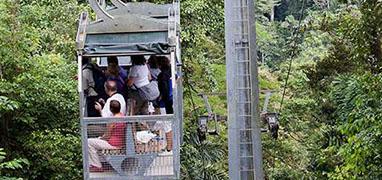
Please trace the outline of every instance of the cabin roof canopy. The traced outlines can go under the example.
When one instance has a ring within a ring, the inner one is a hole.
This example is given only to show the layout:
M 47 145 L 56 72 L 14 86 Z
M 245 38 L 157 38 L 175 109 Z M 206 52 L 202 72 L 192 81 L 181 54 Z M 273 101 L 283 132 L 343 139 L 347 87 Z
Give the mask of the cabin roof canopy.
M 96 12 L 97 18 L 95 21 L 89 22 L 88 14 L 85 12 L 81 14 L 77 36 L 77 48 L 80 53 L 85 56 L 127 55 L 142 54 L 168 54 L 172 43 L 169 42 L 169 28 L 176 25 L 168 15 L 172 7 L 172 4 L 157 5 L 155 4 L 145 2 L 133 3 L 114 4 L 114 7 L 103 7 L 95 0 L 90 0 L 89 2 L 92 8 Z

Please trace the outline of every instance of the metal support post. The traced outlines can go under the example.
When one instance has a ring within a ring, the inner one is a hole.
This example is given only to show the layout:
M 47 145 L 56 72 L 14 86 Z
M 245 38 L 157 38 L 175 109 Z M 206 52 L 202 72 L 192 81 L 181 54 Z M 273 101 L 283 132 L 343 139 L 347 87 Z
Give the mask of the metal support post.
M 255 179 L 259 180 L 264 178 L 262 166 L 262 158 L 260 130 L 259 125 L 260 121 L 259 110 L 259 98 L 258 75 L 257 65 L 255 21 L 254 4 L 253 0 L 225 0 L 225 13 L 226 57 L 228 104 L 228 115 L 229 173 L 230 179 L 234 180 Z

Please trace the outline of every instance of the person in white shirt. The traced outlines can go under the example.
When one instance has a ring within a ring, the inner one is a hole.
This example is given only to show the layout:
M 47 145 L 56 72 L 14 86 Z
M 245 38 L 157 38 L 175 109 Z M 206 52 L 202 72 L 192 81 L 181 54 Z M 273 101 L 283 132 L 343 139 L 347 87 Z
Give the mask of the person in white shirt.
M 142 55 L 134 55 L 136 56 L 131 56 L 131 61 L 133 66 L 130 69 L 130 71 L 128 77 L 128 86 L 132 89 L 129 93 L 129 97 L 135 100 L 136 104 L 134 110 L 134 115 L 148 115 L 148 101 L 145 100 L 140 97 L 138 91 L 137 93 L 137 88 L 140 88 L 149 84 L 151 79 L 151 77 L 149 69 L 146 63 L 146 58 Z
M 96 102 L 95 108 L 100 112 L 102 117 L 112 117 L 113 115 L 113 114 L 110 110 L 110 103 L 112 100 L 116 100 L 120 103 L 121 107 L 121 113 L 122 111 L 123 115 L 126 115 L 126 103 L 124 98 L 121 94 L 117 93 L 117 84 L 116 82 L 112 80 L 108 80 L 105 84 L 105 89 L 106 93 L 109 97 L 106 102 L 103 108 L 99 102 Z

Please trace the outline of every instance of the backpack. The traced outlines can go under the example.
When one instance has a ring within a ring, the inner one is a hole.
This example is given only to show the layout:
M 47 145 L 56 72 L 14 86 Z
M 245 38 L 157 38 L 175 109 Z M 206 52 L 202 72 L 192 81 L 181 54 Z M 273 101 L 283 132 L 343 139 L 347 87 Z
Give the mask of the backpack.
M 99 96 L 103 96 L 105 93 L 105 89 L 104 85 L 106 81 L 106 77 L 102 71 L 97 65 L 92 63 L 88 63 L 82 70 L 89 69 L 91 70 L 93 75 L 93 79 L 95 83 L 95 87 L 90 87 L 92 88 L 96 91 Z
M 158 85 L 157 81 L 151 81 L 149 84 L 142 87 L 138 88 L 134 85 L 138 92 L 140 97 L 145 100 L 149 101 L 153 101 L 157 99 L 160 95 L 159 88 L 158 90 Z

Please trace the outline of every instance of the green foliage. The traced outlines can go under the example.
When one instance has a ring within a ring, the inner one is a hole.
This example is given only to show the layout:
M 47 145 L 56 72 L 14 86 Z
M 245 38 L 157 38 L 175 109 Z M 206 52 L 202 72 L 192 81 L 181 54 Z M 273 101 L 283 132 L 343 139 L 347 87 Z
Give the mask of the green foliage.
M 308 11 L 308 15 L 303 22 L 303 29 L 304 37 L 298 46 L 300 50 L 295 58 L 293 58 L 292 72 L 290 76 L 285 104 L 281 113 L 282 135 L 278 143 L 270 144 L 265 138 L 264 146 L 268 148 L 264 152 L 275 159 L 266 159 L 267 171 L 270 178 L 283 178 L 294 179 L 299 178 L 340 179 L 381 179 L 381 162 L 380 155 L 382 149 L 380 139 L 381 135 L 380 124 L 377 119 L 381 119 L 381 114 L 379 110 L 380 88 L 380 78 L 378 53 L 381 49 L 379 24 L 381 7 L 378 1 L 362 1 L 356 6 L 338 5 L 335 11 L 320 10 Z M 281 80 L 285 80 L 288 64 L 280 63 L 280 71 L 278 75 Z
M 23 165 L 29 165 L 29 163 L 27 159 L 22 158 L 14 159 L 10 161 L 4 161 L 6 158 L 6 153 L 5 153 L 3 148 L 0 148 L 0 178 L 6 180 L 17 180 L 22 178 L 18 178 L 7 176 L 7 173 L 4 172 L 4 170 L 15 170 L 23 168 Z
M 17 1 L 7 0 L 0 2 L 0 57 L 0 95 L 1 143 L 9 154 L 10 158 L 22 156 L 30 162 L 30 166 L 24 167 L 22 171 L 12 171 L 12 176 L 36 179 L 77 179 L 81 177 L 81 166 L 79 162 L 81 157 L 77 155 L 79 147 L 76 83 L 73 78 L 75 74 L 75 64 L 71 61 L 75 59 L 74 43 L 76 20 L 80 11 L 83 7 L 78 5 L 76 0 L 66 1 L 52 1 L 48 0 L 42 1 L 23 0 Z M 45 131 L 56 133 L 45 134 L 48 138 L 39 137 L 35 134 Z M 43 151 L 43 147 L 49 149 L 49 145 L 54 146 L 48 151 Z M 53 152 L 53 157 L 43 158 Z M 52 129 L 60 129 L 59 131 Z
M 33 164 L 38 165 L 29 173 L 29 177 L 33 179 L 78 179 L 82 173 L 82 169 L 81 142 L 77 134 L 71 134 L 67 133 L 65 129 L 51 129 L 53 130 L 37 131 L 33 132 L 28 139 L 24 139 L 24 143 L 26 147 L 27 152 L 33 160 Z
M 328 175 L 334 179 L 364 178 L 373 179 L 378 179 L 382 177 L 381 167 L 382 161 L 381 155 L 382 151 L 381 131 L 382 125 L 380 122 L 382 115 L 381 107 L 382 87 L 381 76 L 376 76 L 368 73 L 361 76 L 341 76 L 333 83 L 333 87 L 331 91 L 331 99 L 336 108 L 334 115 L 338 120 L 336 123 L 337 130 L 343 135 L 337 139 L 343 143 L 334 147 L 337 151 L 337 155 L 341 160 L 336 167 L 335 171 Z
M 302 0 L 259 0 L 257 4 L 257 41 L 259 56 L 266 64 L 259 69 L 260 88 L 280 90 L 288 70 L 288 60 L 293 59 L 293 64 L 280 121 L 281 128 L 278 141 L 271 139 L 266 133 L 263 137 L 264 166 L 267 178 L 274 179 L 381 179 L 381 110 L 381 53 L 382 4 L 381 0 L 343 1 L 330 1 L 330 7 L 322 5 L 322 1 L 307 0 L 307 8 L 299 35 L 295 37 L 291 32 L 296 28 Z M 0 150 L 0 178 L 23 177 L 33 179 L 80 179 L 82 168 L 81 163 L 78 115 L 75 75 L 75 60 L 74 41 L 78 14 L 89 7 L 78 3 L 86 3 L 85 1 L 29 0 L 2 0 L 0 6 L 0 141 L 8 155 L 6 160 L 4 150 Z M 184 143 L 181 150 L 181 171 L 183 179 L 228 179 L 228 152 L 226 124 L 218 124 L 221 132 L 218 136 L 208 136 L 206 141 L 201 142 L 196 135 L 196 117 L 205 113 L 202 100 L 196 94 L 200 92 L 225 92 L 224 37 L 224 2 L 220 0 L 186 0 L 181 2 L 182 50 L 182 59 L 184 67 L 185 97 L 185 129 Z M 226 116 L 226 97 L 210 97 L 210 101 L 214 112 Z M 281 96 L 277 94 L 272 97 L 269 109 L 277 111 Z M 275 7 L 276 22 L 270 22 L 269 17 Z M 166 0 L 154 0 L 158 3 L 171 2 Z M 297 37 L 297 47 L 291 44 Z M 290 57 L 292 50 L 296 52 L 296 56 Z
M 201 98 L 197 96 L 198 92 L 225 92 L 225 72 L 224 59 L 224 1 L 191 0 L 181 1 L 182 51 L 182 60 L 184 64 L 185 100 L 185 120 L 184 144 L 181 150 L 181 170 L 182 179 L 228 179 L 228 161 L 227 163 L 228 152 L 226 134 L 221 134 L 216 137 L 208 137 L 208 141 L 200 142 L 196 134 L 197 115 L 198 116 L 206 112 Z M 224 115 L 226 107 L 224 101 L 225 98 L 217 97 L 210 97 L 209 100 L 215 112 Z M 224 129 L 224 127 L 219 128 Z
M 212 179 L 216 180 L 221 179 L 228 179 L 227 166 L 227 160 L 223 157 L 227 157 L 227 149 L 223 149 L 221 144 L 215 142 L 213 143 L 209 141 L 199 142 L 198 138 L 194 132 L 187 132 L 186 130 L 184 138 L 185 143 L 181 150 L 182 157 L 181 155 L 182 167 L 181 165 L 182 173 L 182 179 Z M 224 163 L 225 167 L 221 165 Z

